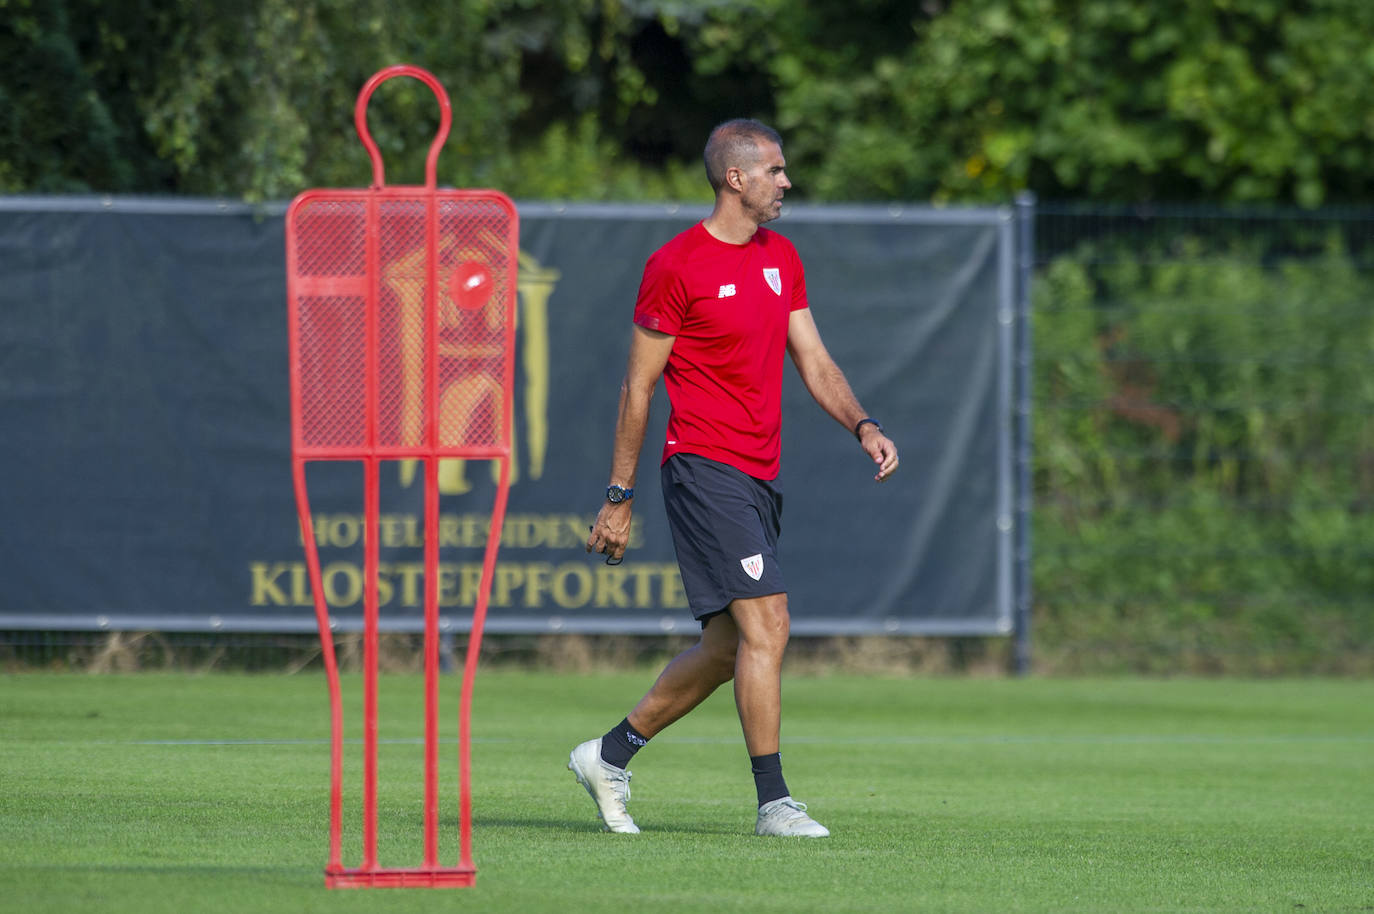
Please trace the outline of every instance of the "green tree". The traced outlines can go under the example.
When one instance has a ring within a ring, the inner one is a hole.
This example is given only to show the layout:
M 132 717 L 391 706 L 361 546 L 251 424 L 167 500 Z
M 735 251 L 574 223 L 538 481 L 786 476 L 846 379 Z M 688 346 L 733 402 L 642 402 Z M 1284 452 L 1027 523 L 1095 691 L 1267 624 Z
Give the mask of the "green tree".
M 625 6 L 589 1 L 540 5 L 511 0 L 440 5 L 378 0 L 252 0 L 239 4 L 208 4 L 187 0 L 0 0 L 0 9 L 12 15 L 0 39 L 4 112 L 0 114 L 0 189 L 12 191 L 141 191 L 266 199 L 286 197 L 307 186 L 354 186 L 371 178 L 369 163 L 353 129 L 353 105 L 359 89 L 372 73 L 396 62 L 416 63 L 433 72 L 453 98 L 454 124 L 439 167 L 442 183 L 497 186 L 540 197 L 548 182 L 577 196 L 635 195 L 627 174 L 680 196 L 673 166 L 642 165 L 612 138 L 631 110 L 656 100 L 623 47 L 638 21 Z M 439 120 L 430 91 L 414 81 L 396 80 L 379 89 L 367 117 L 393 183 L 421 182 L 425 155 Z M 557 172 L 567 158 L 598 161 L 604 168 L 582 168 L 583 184 L 571 186 Z M 612 165 L 621 165 L 620 178 L 602 181 Z M 613 129 L 594 130 L 600 117 Z
M 1048 199 L 1279 201 L 1307 204 L 1374 199 L 1374 60 L 1366 41 L 1374 31 L 1374 6 L 1362 0 L 1000 0 L 947 4 L 939 0 L 711 0 L 453 0 L 248 0 L 230 5 L 183 0 L 0 0 L 0 189 L 11 191 L 138 191 L 280 199 L 305 186 L 356 185 L 368 177 L 367 163 L 351 129 L 352 103 L 365 78 L 388 64 L 410 61 L 435 72 L 455 99 L 454 129 L 439 175 L 446 184 L 497 186 L 524 197 L 705 197 L 698 156 L 707 129 L 726 116 L 760 116 L 782 128 L 799 195 L 815 200 L 1001 201 L 1026 188 Z M 424 89 L 387 85 L 369 118 L 389 166 L 403 181 L 417 181 L 436 115 Z
M 1291 201 L 1306 205 L 1374 197 L 1374 57 L 1367 48 L 1374 29 L 1374 6 L 1359 0 L 1208 0 L 996 0 L 954 5 L 928 22 L 913 20 L 904 47 L 857 63 L 840 55 L 811 55 L 805 41 L 793 41 L 777 59 L 779 121 L 792 137 L 821 198 L 1002 200 L 1027 187 L 1046 197 L 1140 200 Z
M 1374 539 L 1374 424 L 1374 386 L 1368 369 L 1374 345 L 1374 313 L 1366 304 L 1374 290 L 1357 231 L 1344 235 L 1338 222 L 1316 232 L 1295 220 L 1188 221 L 1175 212 L 1166 229 L 1141 222 L 1068 248 L 1048 265 L 1036 282 L 1034 573 L 1039 643 L 1049 645 L 1061 668 L 1271 672 L 1358 669 L 1374 631 L 1368 600 L 1374 581 L 1369 545 Z

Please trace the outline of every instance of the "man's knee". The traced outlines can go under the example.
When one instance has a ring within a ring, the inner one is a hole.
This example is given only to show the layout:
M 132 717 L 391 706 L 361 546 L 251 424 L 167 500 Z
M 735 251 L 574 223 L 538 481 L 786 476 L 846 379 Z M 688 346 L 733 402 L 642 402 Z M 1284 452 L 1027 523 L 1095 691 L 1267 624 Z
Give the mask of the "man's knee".
M 732 647 L 727 648 L 723 647 L 712 652 L 711 657 L 716 681 L 721 684 L 730 681 L 734 676 L 736 661 L 736 649 Z
M 703 630 L 700 643 L 701 649 L 710 662 L 716 679 L 722 684 L 733 678 L 739 637 L 738 632 L 728 612 L 722 612 L 703 620 Z
M 772 651 L 780 654 L 787 644 L 790 633 L 790 618 L 786 593 L 780 593 L 762 597 L 736 600 L 731 604 L 730 613 L 739 629 L 741 642 L 753 649 Z

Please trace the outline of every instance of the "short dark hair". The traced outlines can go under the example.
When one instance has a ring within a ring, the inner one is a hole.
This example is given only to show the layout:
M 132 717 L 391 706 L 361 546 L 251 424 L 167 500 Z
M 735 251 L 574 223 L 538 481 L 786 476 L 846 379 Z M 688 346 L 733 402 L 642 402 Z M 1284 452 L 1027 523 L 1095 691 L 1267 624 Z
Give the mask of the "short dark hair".
M 719 191 L 724 184 L 726 171 L 731 167 L 742 167 L 753 162 L 757 155 L 757 148 L 760 143 L 767 142 L 776 143 L 781 149 L 782 141 L 776 130 L 757 120 L 748 118 L 736 118 L 721 123 L 712 130 L 705 147 L 704 158 L 707 176 L 713 191 Z

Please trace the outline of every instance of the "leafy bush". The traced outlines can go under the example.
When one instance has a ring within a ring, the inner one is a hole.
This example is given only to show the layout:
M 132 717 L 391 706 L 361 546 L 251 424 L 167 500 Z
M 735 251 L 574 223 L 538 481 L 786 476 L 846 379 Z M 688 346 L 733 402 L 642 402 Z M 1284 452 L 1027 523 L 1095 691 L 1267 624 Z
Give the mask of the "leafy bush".
M 415 62 L 436 74 L 454 98 L 453 136 L 441 167 L 441 182 L 458 186 L 498 186 L 514 196 L 643 199 L 681 191 L 673 175 L 695 170 L 707 129 L 730 116 L 755 116 L 776 122 L 785 135 L 798 195 L 818 201 L 1005 201 L 1024 188 L 1046 199 L 1282 201 L 1308 205 L 1374 198 L 1374 57 L 1368 53 L 1374 5 L 1362 0 L 1285 4 L 1270 0 L 985 0 L 975 3 L 884 0 L 718 0 L 694 5 L 671 0 L 458 0 L 441 4 L 412 0 L 249 0 L 221 4 L 184 0 L 0 0 L 8 26 L 0 31 L 0 192 L 165 192 L 260 199 L 285 199 L 306 186 L 355 186 L 369 175 L 350 123 L 353 101 L 365 78 L 390 63 Z M 416 183 L 437 116 L 426 91 L 393 90 L 376 105 L 373 133 L 405 183 Z M 563 181 L 559 137 L 571 138 L 599 164 L 585 181 Z
M 1247 233 L 1221 240 L 1192 232 L 1161 242 L 1124 237 L 1082 243 L 1044 266 L 1035 288 L 1036 499 L 1034 573 L 1040 642 L 1078 647 L 1071 662 L 1081 669 L 1124 662 L 1146 669 L 1167 667 L 1166 657 L 1191 656 L 1194 667 L 1251 670 L 1345 668 L 1374 645 L 1374 422 L 1374 307 L 1374 283 L 1339 232 L 1295 242 L 1292 227 L 1250 224 Z

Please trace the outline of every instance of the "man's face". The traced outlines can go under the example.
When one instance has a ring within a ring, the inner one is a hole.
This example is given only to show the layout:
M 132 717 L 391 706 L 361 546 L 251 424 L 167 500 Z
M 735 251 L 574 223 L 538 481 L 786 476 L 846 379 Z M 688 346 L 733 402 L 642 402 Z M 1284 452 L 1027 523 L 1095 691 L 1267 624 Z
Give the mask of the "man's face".
M 792 186 L 785 173 L 785 160 L 778 144 L 771 142 L 759 142 L 757 146 L 758 154 L 753 163 L 741 169 L 743 179 L 742 183 L 741 202 L 746 213 L 759 225 L 775 219 L 780 215 L 784 192 Z

